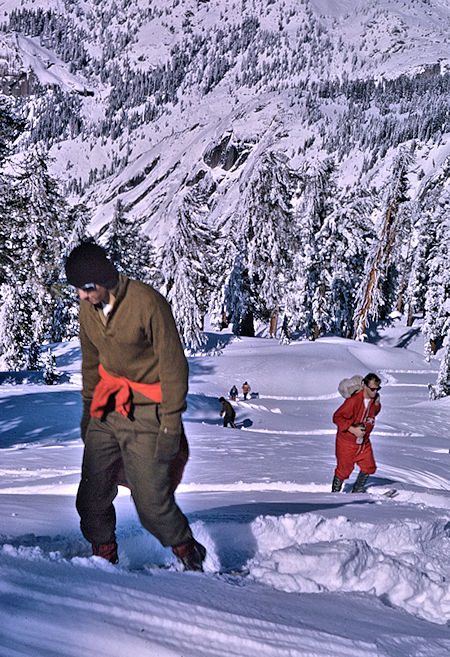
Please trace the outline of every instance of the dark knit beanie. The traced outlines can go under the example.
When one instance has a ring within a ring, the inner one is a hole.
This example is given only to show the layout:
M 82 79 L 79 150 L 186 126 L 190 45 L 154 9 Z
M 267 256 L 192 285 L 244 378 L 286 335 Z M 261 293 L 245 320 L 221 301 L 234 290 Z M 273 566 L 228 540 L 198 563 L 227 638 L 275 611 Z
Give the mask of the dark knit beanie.
M 79 288 L 88 283 L 95 283 L 108 289 L 114 288 L 118 281 L 118 272 L 114 266 L 108 259 L 105 250 L 101 247 L 91 242 L 84 242 L 73 249 L 67 258 L 65 264 L 66 277 L 69 284 Z

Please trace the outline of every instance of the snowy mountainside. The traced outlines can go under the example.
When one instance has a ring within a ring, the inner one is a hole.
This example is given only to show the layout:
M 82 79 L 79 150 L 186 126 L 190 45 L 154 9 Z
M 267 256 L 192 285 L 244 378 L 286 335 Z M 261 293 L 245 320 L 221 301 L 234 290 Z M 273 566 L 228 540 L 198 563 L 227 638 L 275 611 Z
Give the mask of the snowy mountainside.
M 240 194 L 261 154 L 268 150 L 279 150 L 293 170 L 331 155 L 338 163 L 340 184 L 380 187 L 389 175 L 390 162 L 401 145 L 415 142 L 417 157 L 410 183 L 416 189 L 439 171 L 449 152 L 445 145 L 448 68 L 448 30 L 450 14 L 447 3 L 437 0 L 423 1 L 383 0 L 333 3 L 325 0 L 231 2 L 182 0 L 146 2 L 20 2 L 9 0 L 2 3 L 4 32 L 0 35 L 0 68 L 11 92 L 20 96 L 33 128 L 30 138 L 48 147 L 54 173 L 64 180 L 74 202 L 81 198 L 93 211 L 92 231 L 98 231 L 111 218 L 119 198 L 130 216 L 145 220 L 145 231 L 163 243 L 178 208 L 190 190 L 206 196 L 210 220 L 215 222 L 231 216 L 238 206 Z

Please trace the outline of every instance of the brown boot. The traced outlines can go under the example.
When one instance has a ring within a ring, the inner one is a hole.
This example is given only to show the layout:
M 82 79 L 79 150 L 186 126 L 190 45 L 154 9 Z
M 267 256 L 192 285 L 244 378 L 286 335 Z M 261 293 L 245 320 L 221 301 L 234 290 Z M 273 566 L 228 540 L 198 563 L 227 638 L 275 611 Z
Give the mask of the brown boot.
M 94 556 L 98 556 L 103 558 L 113 564 L 118 564 L 118 559 L 117 544 L 114 540 L 114 542 L 103 544 L 98 544 L 92 543 L 92 552 Z
M 175 555 L 182 563 L 184 566 L 184 570 L 203 571 L 203 562 L 206 556 L 206 548 L 193 538 L 177 546 L 172 546 L 172 551 Z

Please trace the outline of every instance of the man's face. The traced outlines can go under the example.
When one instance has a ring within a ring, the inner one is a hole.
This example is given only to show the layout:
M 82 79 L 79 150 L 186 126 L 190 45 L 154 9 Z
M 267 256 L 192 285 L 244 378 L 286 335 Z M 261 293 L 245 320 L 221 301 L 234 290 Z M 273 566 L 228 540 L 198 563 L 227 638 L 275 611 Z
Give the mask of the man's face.
M 95 305 L 102 303 L 108 304 L 109 300 L 109 293 L 108 289 L 97 284 L 93 288 L 89 287 L 88 289 L 77 288 L 80 300 L 86 300 Z
M 367 384 L 365 382 L 364 385 L 364 394 L 366 398 L 373 399 L 376 397 L 381 386 L 374 380 L 369 380 Z

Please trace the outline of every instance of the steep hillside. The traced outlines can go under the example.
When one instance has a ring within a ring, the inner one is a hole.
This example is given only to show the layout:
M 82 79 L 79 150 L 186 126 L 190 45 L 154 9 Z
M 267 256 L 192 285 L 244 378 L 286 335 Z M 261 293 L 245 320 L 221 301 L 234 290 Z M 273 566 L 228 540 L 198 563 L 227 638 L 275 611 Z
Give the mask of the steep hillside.
M 4 90 L 17 96 L 30 120 L 31 131 L 22 145 L 38 142 L 50 150 L 53 172 L 64 181 L 73 202 L 82 199 L 93 211 L 92 231 L 97 231 L 111 219 L 119 198 L 129 216 L 145 220 L 145 231 L 162 244 L 188 191 L 199 194 L 206 204 L 209 222 L 222 222 L 238 211 L 240 195 L 262 153 L 275 150 L 283 154 L 286 165 L 294 171 L 330 156 L 337 164 L 339 185 L 379 190 L 389 178 L 392 160 L 401 145 L 414 146 L 414 161 L 408 176 L 417 196 L 429 179 L 440 172 L 449 153 L 446 143 L 448 104 L 448 42 L 450 9 L 443 0 L 344 0 L 338 3 L 327 0 L 205 0 L 76 2 L 7 0 L 3 2 L 0 65 Z

